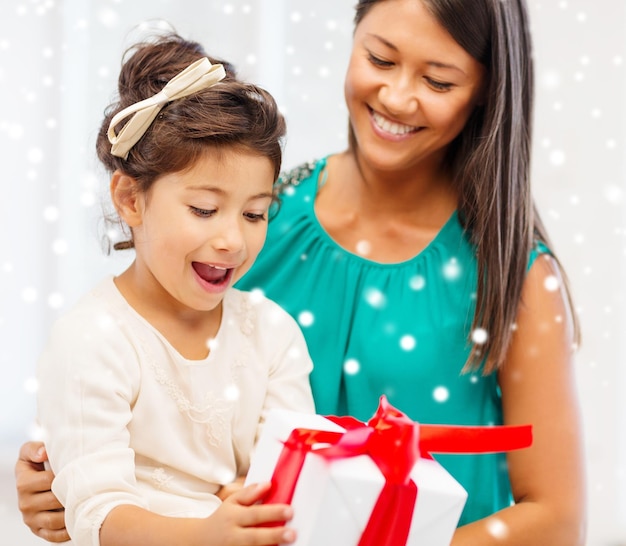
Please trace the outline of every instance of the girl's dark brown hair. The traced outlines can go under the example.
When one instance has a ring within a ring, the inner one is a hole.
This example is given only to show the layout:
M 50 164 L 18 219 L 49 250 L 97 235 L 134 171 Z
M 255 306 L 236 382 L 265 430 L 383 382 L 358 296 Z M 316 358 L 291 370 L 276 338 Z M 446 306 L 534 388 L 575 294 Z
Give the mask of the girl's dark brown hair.
M 272 96 L 260 87 L 238 80 L 233 66 L 225 61 L 208 56 L 199 43 L 185 40 L 174 32 L 135 45 L 126 52 L 118 81 L 118 100 L 107 108 L 97 137 L 96 150 L 99 158 L 109 173 L 119 170 L 135 179 L 141 192 L 147 191 L 158 177 L 190 168 L 207 150 L 240 149 L 267 157 L 273 163 L 275 180 L 280 173 L 285 122 Z M 195 61 L 207 56 L 212 64 L 221 63 L 226 70 L 227 76 L 214 86 L 166 104 L 143 136 L 131 149 L 126 160 L 112 155 L 107 133 L 112 118 L 121 110 L 159 92 L 171 79 Z M 130 239 L 112 245 L 117 250 L 133 247 L 132 234 Z
M 458 213 L 477 252 L 478 282 L 472 329 L 483 328 L 489 333 L 487 342 L 479 346 L 469 338 L 471 349 L 465 369 L 481 369 L 485 373 L 491 373 L 503 363 L 511 341 L 531 248 L 538 240 L 553 250 L 531 195 L 530 184 L 530 165 L 534 80 L 532 48 L 527 11 L 524 0 L 420 0 L 437 20 L 466 51 L 487 68 L 488 84 L 485 103 L 476 108 L 461 133 L 449 147 L 447 162 L 459 195 Z M 358 0 L 354 21 L 357 26 L 374 5 L 385 0 Z M 573 311 L 571 290 L 563 272 L 567 297 Z M 580 342 L 579 324 L 574 314 L 575 341 Z M 350 147 L 357 145 L 350 127 Z

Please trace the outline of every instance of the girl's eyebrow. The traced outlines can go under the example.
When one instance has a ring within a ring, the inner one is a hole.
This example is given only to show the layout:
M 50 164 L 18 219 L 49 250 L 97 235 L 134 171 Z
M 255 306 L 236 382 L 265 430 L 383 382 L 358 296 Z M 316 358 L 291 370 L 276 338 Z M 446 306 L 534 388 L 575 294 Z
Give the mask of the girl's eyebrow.
M 432 60 L 427 62 L 428 65 L 438 68 L 455 70 L 460 72 L 465 75 L 465 73 L 462 69 L 455 65 L 446 63 L 439 61 Z M 376 34 L 369 34 L 372 38 L 382 43 L 382 44 L 396 52 L 400 51 L 395 45 L 384 38 Z
M 219 186 L 197 185 L 190 185 L 187 189 L 191 191 L 207 191 L 215 193 L 221 195 L 226 195 L 228 192 L 223 188 Z M 273 199 L 274 196 L 272 192 L 260 192 L 260 193 L 250 196 L 250 200 L 257 199 L 268 198 Z
M 262 192 L 258 194 L 252 196 L 251 199 L 255 199 L 268 198 L 273 199 L 274 196 L 272 192 Z

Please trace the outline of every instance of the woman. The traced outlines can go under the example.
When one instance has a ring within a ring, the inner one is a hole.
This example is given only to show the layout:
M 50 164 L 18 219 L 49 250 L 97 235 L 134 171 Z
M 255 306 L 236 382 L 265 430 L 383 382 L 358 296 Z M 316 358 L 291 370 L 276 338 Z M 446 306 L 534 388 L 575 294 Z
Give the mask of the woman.
M 533 84 L 531 45 L 524 0 L 365 0 L 357 3 L 353 49 L 345 81 L 345 94 L 350 116 L 349 149 L 293 171 L 283 178 L 282 205 L 269 227 L 267 244 L 241 287 L 261 289 L 300 321 L 314 364 L 311 382 L 318 413 L 350 414 L 365 420 L 373 413 L 380 393 L 418 422 L 478 425 L 532 423 L 534 433 L 533 448 L 506 455 L 437 457 L 470 493 L 453 545 L 500 544 L 566 545 L 585 544 L 584 478 L 580 423 L 572 370 L 572 353 L 579 336 L 565 282 L 532 201 L 529 181 Z M 48 493 L 29 494 L 50 488 L 43 478 L 20 472 L 22 512 L 32 529 L 47 527 L 40 512 Z

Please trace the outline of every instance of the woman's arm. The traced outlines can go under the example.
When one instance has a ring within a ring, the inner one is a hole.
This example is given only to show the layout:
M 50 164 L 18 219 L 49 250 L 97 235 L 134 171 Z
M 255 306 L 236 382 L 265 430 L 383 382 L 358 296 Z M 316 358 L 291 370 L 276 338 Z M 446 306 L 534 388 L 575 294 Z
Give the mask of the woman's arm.
M 54 475 L 51 471 L 45 470 L 44 463 L 48 457 L 42 442 L 27 442 L 21 447 L 18 459 L 15 465 L 15 475 L 18 500 L 18 505 L 25 523 L 35 535 L 50 542 L 67 542 L 69 538 L 64 521 L 64 509 L 51 490 L 51 486 Z
M 573 365 L 573 339 L 570 310 L 561 289 L 553 289 L 557 280 L 561 281 L 558 266 L 550 256 L 541 256 L 533 265 L 525 282 L 514 336 L 507 360 L 499 371 L 505 424 L 533 424 L 533 444 L 531 448 L 508 454 L 509 474 L 516 504 L 489 517 L 457 529 L 452 546 L 489 545 L 575 546 L 584 544 L 586 532 L 585 485 L 581 422 L 577 398 Z

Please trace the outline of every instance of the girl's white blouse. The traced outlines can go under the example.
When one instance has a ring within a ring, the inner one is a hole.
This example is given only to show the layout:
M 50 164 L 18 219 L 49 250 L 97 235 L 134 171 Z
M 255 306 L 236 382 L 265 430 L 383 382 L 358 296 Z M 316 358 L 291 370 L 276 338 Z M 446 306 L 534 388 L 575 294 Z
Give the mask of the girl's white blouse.
M 164 515 L 183 517 L 206 517 L 221 503 L 214 493 L 223 485 L 246 473 L 253 448 L 267 411 L 275 406 L 304 412 L 314 412 L 309 380 L 312 365 L 301 331 L 293 318 L 259 293 L 229 289 L 223 302 L 222 323 L 205 360 L 191 362 L 180 355 L 159 332 L 133 310 L 109 276 L 55 324 L 38 366 L 38 419 L 42 427 L 52 468 L 56 474 L 52 489 L 66 508 L 66 525 L 75 545 L 99 545 L 99 529 L 110 509 L 121 504 L 133 504 Z

